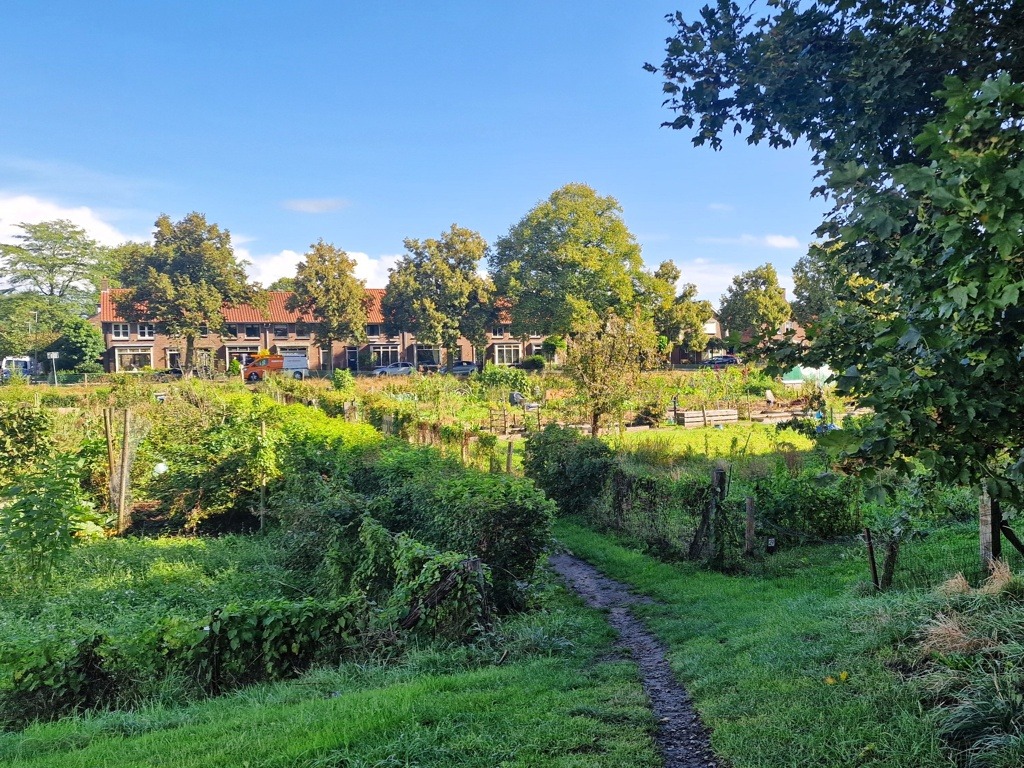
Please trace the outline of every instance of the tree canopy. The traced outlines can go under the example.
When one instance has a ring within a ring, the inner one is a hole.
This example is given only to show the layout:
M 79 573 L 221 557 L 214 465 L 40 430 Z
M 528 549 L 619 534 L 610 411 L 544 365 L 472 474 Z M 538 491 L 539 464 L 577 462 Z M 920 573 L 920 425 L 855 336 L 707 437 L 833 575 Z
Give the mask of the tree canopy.
M 312 245 L 297 268 L 293 294 L 288 305 L 291 310 L 310 313 L 315 319 L 312 329 L 318 339 L 325 341 L 363 341 L 366 337 L 367 308 L 368 304 L 364 282 L 354 276 L 355 261 L 343 250 L 321 239 Z
M 1021 499 L 1024 401 L 1016 384 L 1024 372 L 1018 353 L 1024 346 L 1024 313 L 1016 308 L 1024 280 L 1022 177 L 1019 169 L 1024 158 L 1024 4 L 994 0 L 777 0 L 758 19 L 727 0 L 718 0 L 690 24 L 678 13 L 668 18 L 675 30 L 661 68 L 668 107 L 677 113 L 671 127 L 693 130 L 693 143 L 719 147 L 726 128 L 746 134 L 747 142 L 786 146 L 801 138 L 811 147 L 823 182 L 817 189 L 835 204 L 819 230 L 853 299 L 842 304 L 853 311 L 841 318 L 846 336 L 832 347 L 813 350 L 844 372 L 839 383 L 876 410 L 872 431 L 849 448 L 875 460 L 903 466 L 914 455 L 943 478 L 985 484 L 994 495 Z M 882 299 L 881 307 L 869 307 L 871 295 Z
M 722 298 L 719 310 L 719 319 L 730 336 L 753 338 L 775 335 L 791 316 L 791 309 L 779 284 L 777 272 L 771 264 L 765 264 L 735 276 Z
M 83 310 L 94 309 L 96 287 L 105 269 L 105 249 L 87 235 L 84 229 L 67 220 L 60 219 L 35 223 L 22 223 L 17 226 L 24 232 L 14 237 L 20 242 L 13 244 L 0 244 L 0 271 L 11 285 L 17 289 L 31 291 L 68 302 Z
M 708 336 L 704 329 L 705 323 L 713 317 L 714 312 L 710 302 L 696 299 L 697 287 L 689 283 L 684 284 L 677 294 L 677 286 L 682 275 L 678 267 L 670 260 L 660 264 L 651 277 L 649 290 L 653 306 L 653 319 L 656 333 L 667 340 L 670 347 L 680 343 L 686 350 L 696 352 L 702 351 L 707 347 Z
M 629 316 L 623 318 L 611 312 L 604 322 L 593 323 L 577 332 L 567 343 L 567 355 L 564 371 L 590 410 L 592 435 L 599 435 L 601 417 L 620 411 L 635 393 L 641 373 L 657 366 L 661 359 L 656 342 L 657 336 L 651 319 L 637 309 Z
M 805 327 L 810 326 L 831 314 L 840 298 L 844 276 L 843 271 L 831 249 L 818 244 L 813 244 L 806 255 L 802 256 L 793 267 L 794 295 L 791 305 L 794 319 Z
M 219 332 L 224 327 L 222 308 L 243 303 L 260 303 L 257 288 L 248 281 L 243 263 L 235 257 L 229 232 L 207 222 L 203 214 L 194 212 L 175 223 L 165 214 L 156 220 L 153 245 L 136 244 L 124 252 L 122 278 L 128 290 L 117 299 L 118 311 L 128 321 L 159 323 L 168 336 L 185 339 L 185 370 L 193 369 L 195 338 L 205 331 Z
M 623 220 L 621 208 L 615 198 L 600 196 L 586 184 L 573 183 L 556 190 L 548 199 L 538 204 L 497 241 L 489 263 L 497 294 L 510 302 L 512 316 L 511 333 L 516 336 L 531 334 L 568 334 L 604 316 L 610 311 L 628 314 L 640 299 L 644 280 L 640 247 Z
M 493 315 L 489 281 L 478 273 L 478 265 L 488 252 L 488 245 L 479 233 L 453 224 L 440 237 L 423 240 L 408 238 L 404 241 L 406 252 L 391 271 L 382 307 L 387 331 L 393 335 L 400 330 L 412 332 L 420 343 L 440 346 L 448 350 L 454 349 L 460 336 L 465 336 L 477 347 L 485 345 L 488 322 Z

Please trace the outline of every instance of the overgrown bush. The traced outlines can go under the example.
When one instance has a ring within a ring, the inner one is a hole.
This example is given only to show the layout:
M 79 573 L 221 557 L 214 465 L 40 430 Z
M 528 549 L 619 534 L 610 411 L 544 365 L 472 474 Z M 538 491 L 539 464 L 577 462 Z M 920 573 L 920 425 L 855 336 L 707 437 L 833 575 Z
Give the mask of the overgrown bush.
M 59 562 L 70 550 L 77 540 L 101 536 L 103 519 L 82 490 L 87 471 L 86 459 L 64 454 L 58 454 L 17 471 L 11 484 L 0 488 L 0 564 L 12 570 L 22 582 L 46 581 Z
M 456 551 L 479 557 L 493 573 L 493 600 L 501 612 L 522 606 L 524 587 L 533 577 L 538 560 L 548 544 L 553 507 L 531 482 L 504 475 L 480 473 L 442 456 L 432 449 L 393 444 L 374 456 L 353 476 L 354 488 L 369 497 L 371 514 L 388 530 L 407 533 L 441 551 Z
M 826 540 L 857 534 L 861 528 L 861 502 L 863 496 L 860 481 L 855 477 L 824 472 L 816 469 L 803 470 L 796 475 L 781 469 L 754 483 L 753 491 L 760 520 L 767 524 L 769 531 L 781 539 L 794 542 L 811 539 Z
M 520 366 L 522 370 L 531 371 L 538 371 L 544 369 L 546 361 L 543 355 L 532 355 L 524 358 L 521 362 Z
M 52 420 L 44 410 L 19 403 L 9 403 L 0 401 L 0 487 L 4 484 L 14 470 L 25 466 L 38 458 L 48 455 L 51 445 Z
M 486 387 L 500 388 L 512 391 L 524 392 L 528 390 L 529 384 L 529 377 L 523 370 L 506 366 L 492 365 L 487 366 L 475 376 L 478 383 Z
M 601 495 L 614 463 L 614 452 L 599 439 L 587 437 L 577 430 L 550 424 L 540 431 L 532 433 L 527 439 L 524 458 L 524 471 L 557 505 L 562 514 L 586 516 L 591 504 Z

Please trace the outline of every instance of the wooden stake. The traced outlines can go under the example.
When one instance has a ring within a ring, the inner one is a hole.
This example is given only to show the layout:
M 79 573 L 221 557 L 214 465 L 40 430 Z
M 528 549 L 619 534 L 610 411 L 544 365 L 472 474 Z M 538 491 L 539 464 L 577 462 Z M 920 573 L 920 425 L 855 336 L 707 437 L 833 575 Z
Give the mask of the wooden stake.
M 864 531 L 868 550 L 868 556 L 872 582 L 876 590 L 880 589 L 879 579 L 873 542 L 869 528 L 865 527 Z
M 979 524 L 980 558 L 983 572 L 987 572 L 993 558 L 992 535 L 992 508 L 991 499 L 985 490 L 979 500 Z
M 130 451 L 130 412 L 127 407 L 124 412 L 122 448 L 121 452 L 120 481 L 118 507 L 118 518 L 117 533 L 122 533 L 126 530 L 129 524 L 128 498 L 130 467 L 129 455 Z
M 110 504 L 114 512 L 117 512 L 114 484 L 115 470 L 114 440 L 112 422 L 112 409 L 108 407 L 103 409 L 104 427 L 107 446 L 108 464 L 108 485 Z
M 513 466 L 513 445 L 510 439 L 507 445 L 506 466 L 506 473 L 511 475 Z
M 260 506 L 259 510 L 260 530 L 264 531 L 266 504 L 267 478 L 265 469 L 261 469 L 260 486 Z M 267 433 L 265 420 L 261 420 L 260 424 L 261 446 L 265 448 Z

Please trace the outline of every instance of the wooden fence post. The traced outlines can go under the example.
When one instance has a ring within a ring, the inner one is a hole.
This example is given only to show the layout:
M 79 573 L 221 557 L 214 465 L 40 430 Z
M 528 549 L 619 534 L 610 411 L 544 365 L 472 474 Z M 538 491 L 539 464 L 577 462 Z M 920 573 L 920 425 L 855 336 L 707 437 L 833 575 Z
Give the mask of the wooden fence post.
M 979 524 L 980 558 L 983 571 L 987 571 L 991 564 L 993 557 L 992 534 L 992 510 L 991 499 L 985 489 L 979 499 Z
M 869 528 L 865 527 L 864 531 L 868 552 L 869 567 L 873 584 L 876 590 L 880 590 L 880 585 L 875 554 L 871 533 Z
M 506 473 L 511 475 L 513 466 L 513 444 L 510 439 L 507 445 L 506 464 Z
M 746 512 L 744 547 L 744 556 L 748 557 L 753 556 L 755 548 L 755 502 L 753 497 L 747 496 L 745 500 Z

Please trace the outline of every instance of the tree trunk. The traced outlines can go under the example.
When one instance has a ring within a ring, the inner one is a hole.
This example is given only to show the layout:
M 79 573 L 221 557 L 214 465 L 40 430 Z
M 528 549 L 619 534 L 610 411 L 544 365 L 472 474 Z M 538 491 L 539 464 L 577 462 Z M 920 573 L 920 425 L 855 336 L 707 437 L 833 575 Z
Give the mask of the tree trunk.
M 192 376 L 194 365 L 195 347 L 193 335 L 185 335 L 185 357 L 182 372 L 183 377 L 188 378 Z
M 598 437 L 599 430 L 600 412 L 594 410 L 591 415 L 591 437 Z

